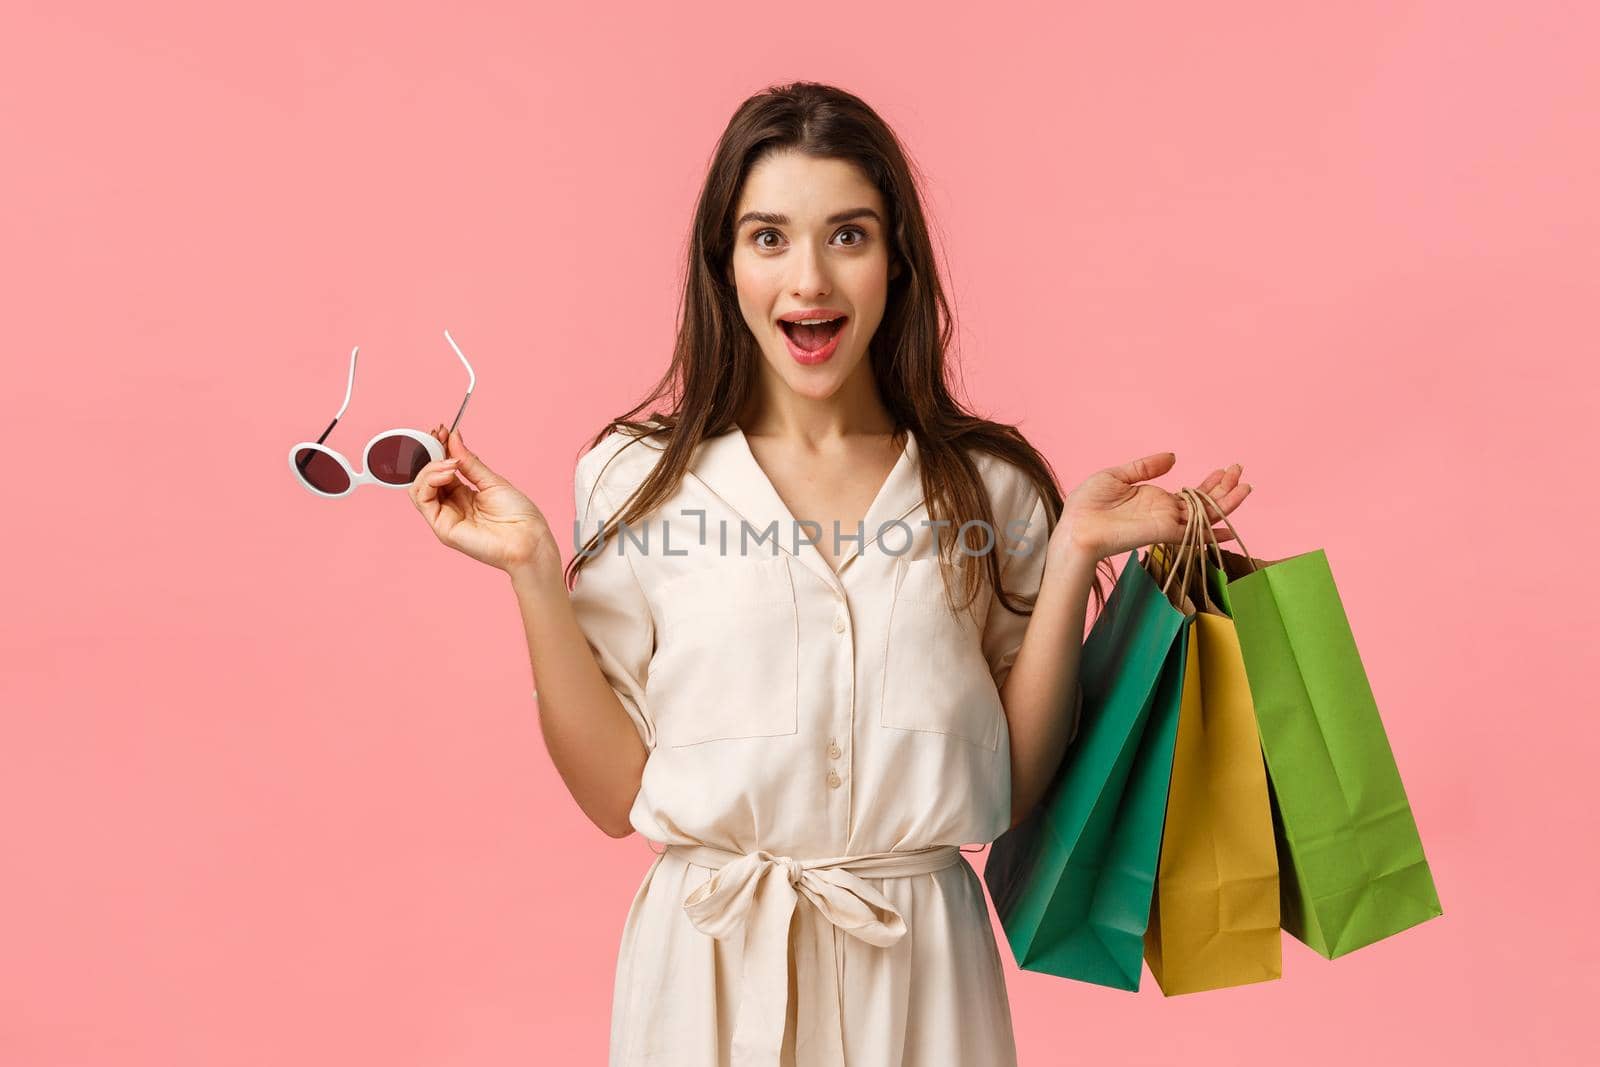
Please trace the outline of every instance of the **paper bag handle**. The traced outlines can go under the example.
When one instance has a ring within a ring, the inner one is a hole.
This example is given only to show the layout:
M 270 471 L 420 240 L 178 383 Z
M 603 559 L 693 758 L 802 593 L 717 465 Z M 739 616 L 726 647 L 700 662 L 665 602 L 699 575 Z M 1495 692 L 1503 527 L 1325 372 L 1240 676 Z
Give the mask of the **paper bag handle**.
M 1166 574 L 1161 589 L 1162 595 L 1182 611 L 1182 605 L 1169 590 L 1181 565 L 1184 573 L 1177 587 L 1177 597 L 1183 597 L 1188 585 L 1192 562 L 1197 552 L 1204 551 L 1204 543 L 1195 529 L 1197 509 L 1191 502 L 1182 539 L 1176 544 L 1158 543 L 1162 546 L 1175 549 L 1172 558 L 1166 561 Z M 1153 551 L 1147 551 L 1144 566 L 1148 572 Z
M 1209 597 L 1209 583 L 1203 571 L 1207 547 L 1207 537 L 1214 544 L 1216 539 L 1208 518 L 1191 525 L 1196 543 L 1195 555 L 1199 560 L 1199 568 L 1198 583 L 1200 588 L 1202 610 L 1215 614 L 1222 614 Z M 1204 515 L 1206 506 L 1199 500 L 1200 490 L 1185 487 L 1179 491 L 1186 495 L 1189 505 L 1188 511 L 1192 520 L 1197 512 Z
M 1187 551 L 1191 526 L 1193 522 L 1193 509 L 1191 509 L 1182 540 L 1177 546 L 1162 542 L 1152 544 L 1148 546 L 1142 564 L 1147 572 L 1154 573 L 1154 549 L 1158 547 L 1169 547 L 1175 549 L 1175 553 L 1165 561 L 1166 574 L 1161 589 L 1162 595 L 1171 601 L 1168 590 L 1174 573 L 1183 553 Z
M 1189 510 L 1192 516 L 1194 510 L 1192 498 L 1197 497 L 1218 512 L 1218 516 L 1236 540 L 1252 574 L 1258 570 L 1253 559 L 1238 533 L 1220 507 L 1210 495 L 1201 490 L 1186 487 L 1182 491 L 1191 495 L 1191 506 Z M 1209 510 L 1206 510 L 1206 520 L 1203 524 L 1204 534 L 1210 536 L 1210 545 L 1215 548 L 1218 569 L 1225 570 L 1220 547 L 1212 530 Z

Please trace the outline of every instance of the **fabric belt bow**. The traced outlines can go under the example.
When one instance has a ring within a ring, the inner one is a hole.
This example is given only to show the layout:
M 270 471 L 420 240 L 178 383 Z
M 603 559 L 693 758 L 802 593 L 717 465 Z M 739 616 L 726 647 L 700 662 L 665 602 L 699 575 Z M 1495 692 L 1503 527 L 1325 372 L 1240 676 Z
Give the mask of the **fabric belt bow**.
M 805 860 L 759 851 L 741 854 L 703 845 L 668 847 L 687 862 L 714 869 L 713 875 L 684 899 L 684 911 L 699 930 L 719 940 L 742 938 L 744 950 L 739 1009 L 732 1044 L 732 1067 L 775 1067 L 779 1065 L 789 997 L 788 930 L 802 896 L 812 907 L 801 907 L 796 942 L 797 1020 L 796 1057 L 802 1063 L 844 1067 L 840 997 L 833 927 L 868 944 L 882 947 L 897 943 L 908 931 L 904 918 L 882 893 L 863 878 L 901 877 L 935 871 L 958 863 L 961 850 L 953 844 L 917 850 Z

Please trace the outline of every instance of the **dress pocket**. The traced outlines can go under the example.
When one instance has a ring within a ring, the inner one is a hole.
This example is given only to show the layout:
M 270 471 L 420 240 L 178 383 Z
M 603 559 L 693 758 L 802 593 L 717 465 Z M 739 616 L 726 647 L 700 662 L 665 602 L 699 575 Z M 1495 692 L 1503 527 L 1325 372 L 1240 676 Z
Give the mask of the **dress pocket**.
M 959 573 L 952 565 L 932 558 L 898 561 L 894 599 L 886 635 L 880 722 L 884 727 L 952 735 L 988 751 L 996 751 L 1004 710 L 981 648 L 981 631 L 974 616 L 981 618 L 985 593 L 972 608 L 956 613 L 947 602 L 941 571 L 945 572 L 959 600 Z
M 769 560 L 721 562 L 670 581 L 660 589 L 658 645 L 650 667 L 647 690 L 661 742 L 673 748 L 720 740 L 794 734 L 798 727 L 798 614 L 787 556 Z

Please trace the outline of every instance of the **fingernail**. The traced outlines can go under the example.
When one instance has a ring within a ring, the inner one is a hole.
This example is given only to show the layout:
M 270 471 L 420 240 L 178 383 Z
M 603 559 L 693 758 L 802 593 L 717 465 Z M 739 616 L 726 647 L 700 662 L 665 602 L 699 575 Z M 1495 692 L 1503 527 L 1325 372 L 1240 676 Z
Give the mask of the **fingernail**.
M 459 457 L 453 457 L 441 461 L 444 466 L 449 466 L 458 464 L 460 461 Z

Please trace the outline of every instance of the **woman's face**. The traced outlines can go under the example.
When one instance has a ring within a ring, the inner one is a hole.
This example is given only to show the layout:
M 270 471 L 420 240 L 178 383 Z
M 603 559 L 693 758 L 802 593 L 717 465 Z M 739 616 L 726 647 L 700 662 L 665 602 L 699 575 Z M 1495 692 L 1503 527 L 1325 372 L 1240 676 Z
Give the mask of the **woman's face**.
M 730 271 L 744 319 L 757 340 L 769 371 L 795 393 L 814 400 L 830 397 L 859 369 L 869 382 L 868 345 L 884 314 L 889 279 L 899 272 L 898 263 L 892 268 L 885 206 L 880 192 L 853 163 L 837 159 L 818 159 L 790 150 L 764 157 L 747 175 L 735 212 L 735 236 Z M 796 320 L 842 320 L 814 327 L 791 322 Z

